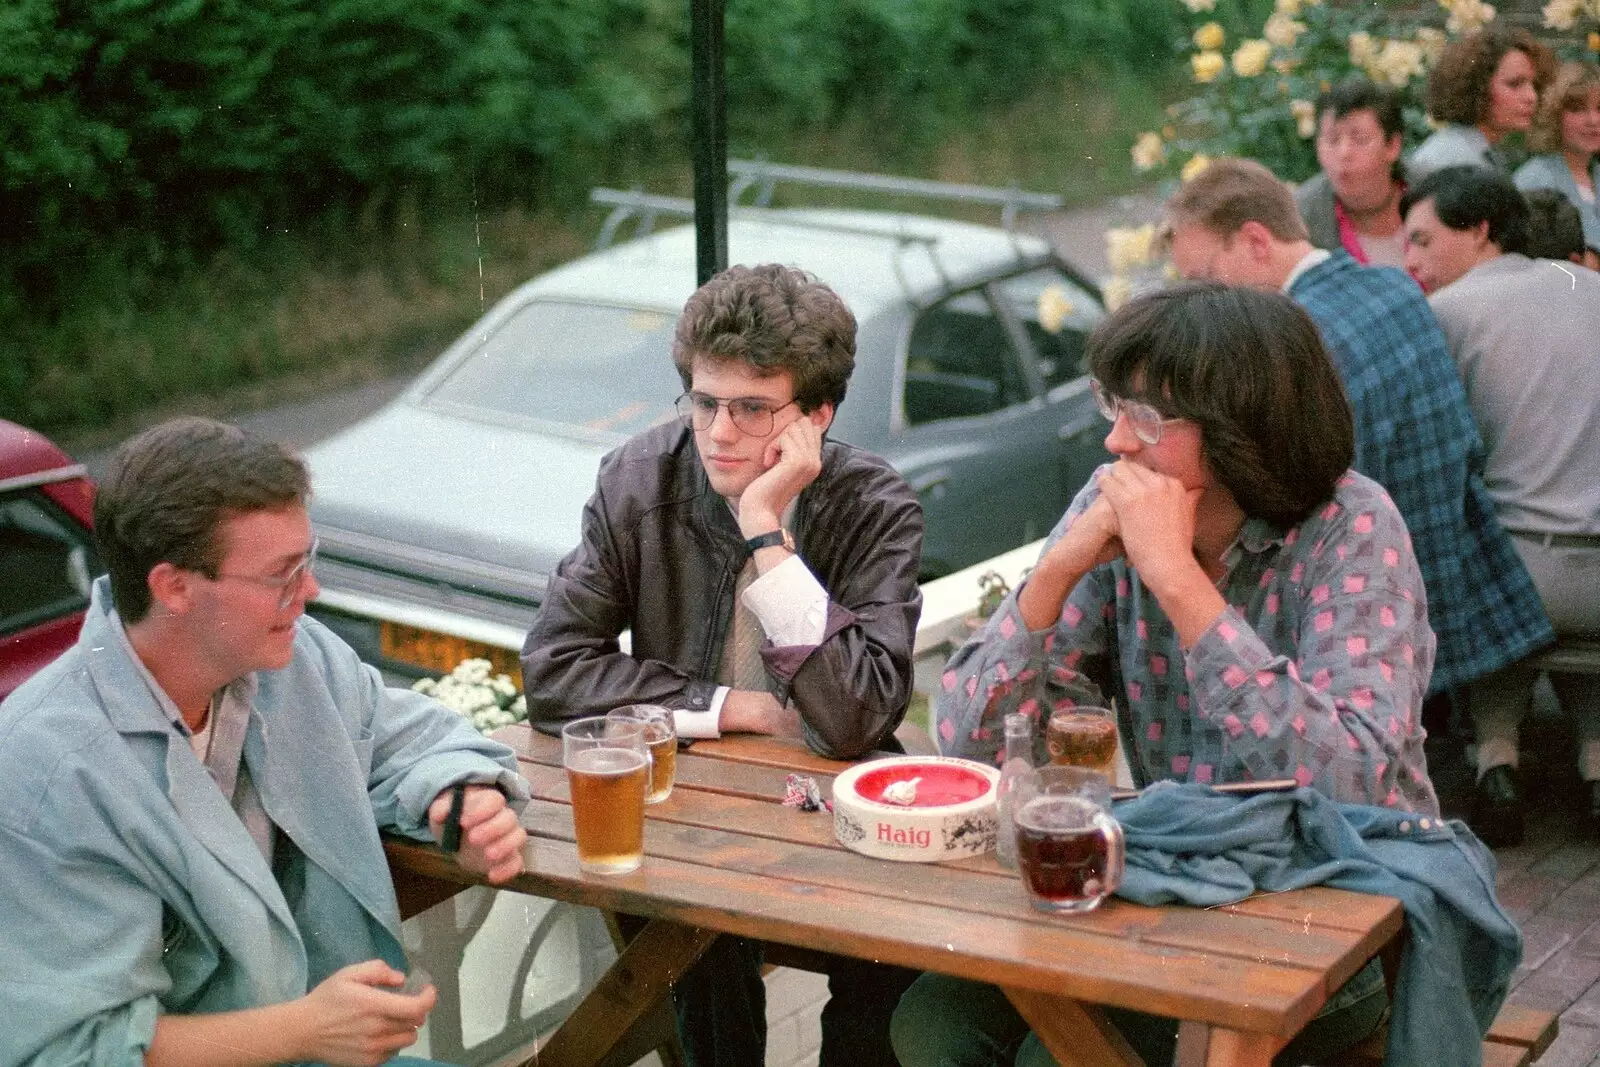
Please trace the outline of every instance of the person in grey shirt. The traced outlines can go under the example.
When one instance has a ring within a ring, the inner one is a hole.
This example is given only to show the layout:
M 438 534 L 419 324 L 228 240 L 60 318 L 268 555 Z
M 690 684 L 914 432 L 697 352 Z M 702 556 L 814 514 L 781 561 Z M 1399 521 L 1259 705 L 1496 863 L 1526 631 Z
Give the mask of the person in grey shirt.
M 1600 377 L 1600 274 L 1574 264 L 1525 256 L 1529 208 L 1506 175 L 1469 165 L 1443 170 L 1419 182 L 1401 201 L 1409 244 L 1408 266 L 1423 283 L 1452 350 L 1487 451 L 1485 482 L 1501 519 L 1532 576 L 1558 635 L 1600 635 Z M 1478 735 L 1478 782 L 1471 824 L 1489 844 L 1514 844 L 1523 834 L 1522 784 L 1517 780 L 1518 726 L 1530 702 L 1536 672 L 1524 660 L 1468 686 L 1469 706 Z M 1600 678 L 1551 674 L 1560 703 L 1577 720 L 1580 772 L 1590 791 L 1591 819 L 1600 821 Z
M 1555 58 L 1551 50 L 1523 28 L 1494 27 L 1469 35 L 1447 46 L 1429 77 L 1425 100 L 1430 117 L 1445 125 L 1430 136 L 1407 160 L 1408 173 L 1414 181 L 1445 167 L 1468 164 L 1509 172 L 1514 162 L 1504 143 L 1510 135 L 1526 132 L 1533 123 L 1539 95 L 1554 75 Z

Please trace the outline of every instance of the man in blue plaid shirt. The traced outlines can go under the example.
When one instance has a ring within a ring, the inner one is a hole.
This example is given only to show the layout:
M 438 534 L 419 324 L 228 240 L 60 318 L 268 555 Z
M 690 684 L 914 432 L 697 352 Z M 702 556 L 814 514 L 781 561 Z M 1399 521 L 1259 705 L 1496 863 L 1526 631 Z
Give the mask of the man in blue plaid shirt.
M 1347 254 L 1313 248 L 1288 187 L 1259 163 L 1220 159 L 1182 185 L 1165 208 L 1173 264 L 1184 277 L 1282 290 L 1298 302 L 1317 324 L 1346 389 L 1355 418 L 1356 469 L 1385 486 L 1406 521 L 1427 591 L 1429 619 L 1438 640 L 1430 692 L 1453 690 L 1512 663 L 1552 642 L 1555 636 L 1533 582 L 1500 523 L 1483 481 L 1484 449 L 1445 336 L 1418 285 L 1398 269 L 1361 267 Z M 1473 826 L 1490 845 L 1514 843 L 1521 835 L 1521 799 L 1499 787 L 1491 797 L 1480 782 Z

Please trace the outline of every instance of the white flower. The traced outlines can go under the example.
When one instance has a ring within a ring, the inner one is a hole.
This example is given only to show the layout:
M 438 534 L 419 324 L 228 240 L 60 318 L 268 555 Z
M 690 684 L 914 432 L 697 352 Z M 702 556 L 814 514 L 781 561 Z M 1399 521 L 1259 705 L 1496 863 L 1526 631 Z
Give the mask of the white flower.
M 1166 150 L 1161 135 L 1152 131 L 1139 134 L 1131 150 L 1133 165 L 1137 171 L 1148 171 L 1160 165 L 1165 160 Z
M 412 685 L 413 690 L 432 697 L 444 706 L 468 719 L 480 731 L 486 733 L 526 718 L 526 699 L 517 693 L 515 683 L 505 674 L 492 675 L 492 663 L 483 659 L 469 659 L 463 661 L 449 674 L 439 679 L 420 679 Z
M 1446 24 L 1446 31 L 1453 35 L 1464 35 L 1477 31 L 1496 17 L 1496 9 L 1482 0 L 1440 0 L 1441 5 L 1451 12 Z
M 1433 27 L 1419 27 L 1416 32 L 1416 41 L 1423 53 L 1425 60 L 1430 66 L 1437 63 L 1448 41 L 1448 36 L 1443 31 Z
M 1543 18 L 1545 27 L 1561 31 L 1567 31 L 1573 29 L 1582 13 L 1585 5 L 1583 0 L 1551 0 L 1543 7 Z
M 1391 40 L 1385 41 L 1381 51 L 1369 69 L 1375 80 L 1402 89 L 1413 76 L 1421 76 L 1424 72 L 1424 54 L 1421 46 L 1413 42 Z
M 1366 68 L 1376 52 L 1371 35 L 1364 31 L 1358 31 L 1349 35 L 1348 42 L 1349 57 L 1352 65 L 1362 68 Z
M 1307 25 L 1295 20 L 1285 13 L 1279 12 L 1269 17 L 1265 24 L 1263 32 L 1265 39 L 1274 45 L 1283 48 L 1292 47 L 1299 35 L 1307 31 Z
M 1114 275 L 1126 275 L 1151 262 L 1155 228 L 1152 223 L 1132 228 L 1110 228 L 1106 234 L 1108 260 Z
M 1215 8 L 1216 0 L 1181 0 L 1185 7 L 1192 13 L 1203 13 L 1212 11 Z
M 1226 66 L 1226 61 L 1219 51 L 1203 51 L 1191 57 L 1191 64 L 1194 80 L 1199 83 L 1209 83 L 1222 73 Z
M 1290 110 L 1297 123 L 1297 131 L 1302 138 L 1310 138 L 1316 133 L 1317 121 L 1316 105 L 1312 102 L 1302 99 L 1295 99 L 1290 101 Z

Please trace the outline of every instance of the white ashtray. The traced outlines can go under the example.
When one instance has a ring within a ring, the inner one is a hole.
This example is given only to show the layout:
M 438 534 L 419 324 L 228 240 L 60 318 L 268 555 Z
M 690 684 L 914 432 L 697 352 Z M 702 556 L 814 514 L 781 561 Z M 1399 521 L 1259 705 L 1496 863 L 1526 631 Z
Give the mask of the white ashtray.
M 994 849 L 996 830 L 996 792 L 1000 774 L 996 768 L 966 759 L 935 756 L 889 757 L 854 766 L 835 777 L 832 798 L 836 839 L 845 846 L 868 856 L 900 861 L 931 862 L 974 856 Z M 915 792 L 911 803 L 893 803 L 883 799 L 887 790 L 890 797 Z

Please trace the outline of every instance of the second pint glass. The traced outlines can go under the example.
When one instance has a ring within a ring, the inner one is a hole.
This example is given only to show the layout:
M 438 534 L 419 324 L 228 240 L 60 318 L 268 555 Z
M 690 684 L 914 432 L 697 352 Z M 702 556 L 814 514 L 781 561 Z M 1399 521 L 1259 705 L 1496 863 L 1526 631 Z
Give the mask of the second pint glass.
M 651 781 L 645 804 L 654 804 L 666 800 L 671 794 L 675 778 L 675 767 L 678 744 L 672 710 L 658 705 L 636 704 L 615 709 L 606 716 L 614 720 L 643 722 L 645 739 L 650 754 L 651 770 Z
M 579 866 L 586 874 L 624 874 L 641 866 L 643 852 L 643 810 L 650 779 L 650 764 L 643 723 L 611 720 L 601 716 L 570 721 L 563 728 L 563 761 L 569 780 Z

